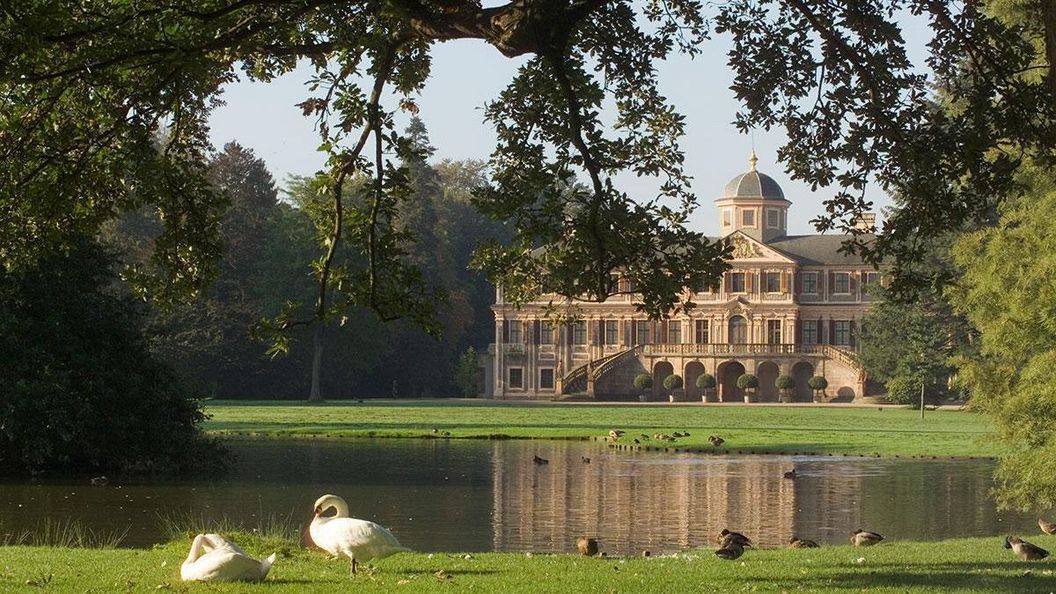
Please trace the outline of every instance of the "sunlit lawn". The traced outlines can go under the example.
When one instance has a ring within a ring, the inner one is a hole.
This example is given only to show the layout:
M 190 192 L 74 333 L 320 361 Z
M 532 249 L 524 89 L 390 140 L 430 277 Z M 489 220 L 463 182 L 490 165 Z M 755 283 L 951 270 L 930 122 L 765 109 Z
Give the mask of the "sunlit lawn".
M 322 553 L 287 546 L 264 584 L 186 584 L 179 581 L 179 569 L 188 545 L 181 540 L 152 550 L 109 550 L 0 547 L 0 592 L 91 592 L 160 591 L 200 592 L 532 592 L 770 592 L 793 591 L 826 592 L 1049 592 L 1056 588 L 1055 561 L 1021 562 L 1001 546 L 1000 537 L 925 543 L 887 542 L 872 548 L 833 547 L 810 550 L 749 550 L 741 559 L 732 562 L 718 559 L 708 550 L 694 550 L 672 557 L 630 558 L 584 558 L 572 555 L 478 554 L 402 554 L 377 562 L 375 570 L 349 579 L 347 560 L 328 561 Z M 243 535 L 233 538 L 258 557 L 283 547 Z M 1056 537 L 1030 537 L 1038 545 L 1054 548 Z
M 497 438 L 583 439 L 605 436 L 612 428 L 628 432 L 617 443 L 630 446 L 637 437 L 643 446 L 741 453 L 792 453 L 903 456 L 994 456 L 1001 452 L 989 435 L 991 426 L 985 417 L 970 412 L 950 410 L 929 411 L 922 422 L 917 411 L 902 408 L 850 407 L 729 406 L 673 405 L 517 404 L 465 401 L 341 401 L 315 405 L 274 402 L 209 401 L 205 409 L 212 417 L 204 426 L 213 434 L 352 437 L 361 436 L 446 438 Z M 638 436 L 677 432 L 691 433 L 673 443 L 642 439 Z M 722 449 L 715 450 L 706 439 L 714 433 L 727 440 Z

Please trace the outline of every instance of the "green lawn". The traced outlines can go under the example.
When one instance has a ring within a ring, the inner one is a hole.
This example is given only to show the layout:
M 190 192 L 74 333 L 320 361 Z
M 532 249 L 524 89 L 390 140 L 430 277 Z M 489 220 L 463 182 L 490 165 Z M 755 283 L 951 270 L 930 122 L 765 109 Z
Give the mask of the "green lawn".
M 951 410 L 929 411 L 922 422 L 917 411 L 900 408 L 854 407 L 726 406 L 673 405 L 633 406 L 561 403 L 519 404 L 466 401 L 442 401 L 330 402 L 320 405 L 280 402 L 208 401 L 205 410 L 211 417 L 204 427 L 215 435 L 314 436 L 341 437 L 439 437 L 449 432 L 451 438 L 507 438 L 574 439 L 600 438 L 615 428 L 628 432 L 618 443 L 634 447 L 632 440 L 641 434 L 687 432 L 691 435 L 673 443 L 641 440 L 641 446 L 739 453 L 790 453 L 904 456 L 997 456 L 1001 450 L 991 437 L 989 419 L 975 413 Z M 723 449 L 713 449 L 706 438 L 714 433 L 727 439 Z
M 583 558 L 571 555 L 477 554 L 401 554 L 378 562 L 375 570 L 349 579 L 347 560 L 328 561 L 324 554 L 238 534 L 232 538 L 255 556 L 284 550 L 264 584 L 185 584 L 179 580 L 179 567 L 189 545 L 189 538 L 150 550 L 115 550 L 0 547 L 0 592 L 118 592 L 135 591 L 224 592 L 263 592 L 274 594 L 289 592 L 576 592 L 773 592 L 796 591 L 823 592 L 978 592 L 982 593 L 1049 592 L 1056 588 L 1053 561 L 1021 562 L 1001 546 L 1001 537 L 952 540 L 938 543 L 886 542 L 872 548 L 832 547 L 810 550 L 749 550 L 741 559 L 731 562 L 716 558 L 710 550 L 695 550 L 669 557 L 633 558 Z M 1056 537 L 1031 536 L 1032 542 L 1051 549 L 1056 548 Z

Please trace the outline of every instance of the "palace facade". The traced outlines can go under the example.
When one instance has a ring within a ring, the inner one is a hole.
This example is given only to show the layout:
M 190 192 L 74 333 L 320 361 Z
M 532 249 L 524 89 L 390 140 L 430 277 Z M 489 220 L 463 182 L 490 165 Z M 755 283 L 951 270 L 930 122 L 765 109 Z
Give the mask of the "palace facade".
M 674 394 L 679 399 L 730 401 L 829 400 L 851 401 L 866 396 L 866 377 L 856 358 L 858 326 L 872 304 L 867 288 L 881 279 L 878 272 L 859 258 L 838 251 L 846 237 L 839 235 L 787 235 L 787 210 L 791 204 L 773 178 L 757 171 L 753 152 L 749 170 L 731 180 L 715 203 L 719 210 L 721 235 L 733 244 L 731 267 L 718 289 L 692 293 L 693 309 L 656 322 L 634 309 L 633 288 L 602 303 L 576 302 L 580 317 L 576 322 L 558 327 L 546 320 L 547 297 L 517 308 L 504 302 L 499 287 L 495 306 L 495 341 L 490 347 L 485 375 L 486 395 L 496 399 L 552 399 L 570 395 L 609 400 L 627 400 L 641 397 L 633 385 L 634 376 L 650 372 L 654 381 L 649 398 L 666 400 L 670 396 L 661 383 L 668 375 L 679 374 L 686 388 Z M 744 373 L 757 376 L 759 387 L 747 397 L 736 381 Z M 816 374 L 828 379 L 828 389 L 816 395 L 806 383 Z M 696 386 L 696 379 L 707 372 L 718 381 L 715 389 L 706 391 Z M 774 384 L 781 375 L 791 376 L 795 387 L 781 391 Z

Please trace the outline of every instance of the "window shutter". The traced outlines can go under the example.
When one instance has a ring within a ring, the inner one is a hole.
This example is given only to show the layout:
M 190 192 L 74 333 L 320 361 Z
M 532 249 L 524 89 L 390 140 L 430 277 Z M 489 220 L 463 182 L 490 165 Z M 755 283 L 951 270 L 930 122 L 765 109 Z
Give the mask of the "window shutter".
M 629 347 L 632 345 L 631 328 L 632 322 L 628 320 L 624 320 L 624 326 L 623 343 L 625 347 Z
M 793 341 L 794 343 L 799 344 L 803 343 L 803 323 L 801 319 L 797 318 L 795 322 L 795 333 Z
M 790 273 L 782 271 L 780 274 L 780 291 L 783 293 L 787 293 L 789 289 L 789 280 L 788 275 Z
M 724 290 L 727 294 L 732 292 L 732 273 L 727 271 L 724 275 Z
M 636 345 L 638 344 L 637 335 L 637 322 L 634 320 L 629 320 L 628 323 L 630 326 L 630 330 L 631 344 Z
M 835 324 L 833 320 L 829 318 L 829 344 L 835 344 L 836 340 L 835 339 Z
M 797 295 L 802 293 L 802 272 L 793 272 L 794 280 L 794 290 Z
M 537 344 L 537 345 L 541 343 L 541 321 L 537 319 L 533 323 L 533 344 Z
M 828 344 L 828 337 L 823 323 L 824 319 L 819 317 L 817 321 L 816 332 L 818 344 Z
M 852 296 L 857 295 L 857 291 L 859 274 L 858 272 L 852 272 L 848 274 L 848 281 L 849 291 Z
M 503 324 L 502 335 L 503 343 L 509 343 L 509 320 L 503 320 Z
M 835 272 L 828 272 L 828 281 L 826 289 L 826 294 L 831 295 L 835 290 Z
M 530 337 L 531 325 L 529 320 L 525 320 L 521 322 L 522 326 L 521 339 L 522 343 L 527 344 L 530 342 Z
M 654 342 L 663 344 L 668 342 L 668 337 L 669 323 L 666 319 L 660 323 L 660 336 L 656 337 L 659 339 Z
M 753 284 L 755 273 L 750 271 L 745 271 L 745 289 L 746 293 L 752 293 L 753 289 L 754 283 Z
M 596 345 L 599 345 L 603 343 L 604 335 L 604 320 L 597 320 L 595 327 L 595 335 L 593 343 Z
M 857 340 L 857 328 L 855 320 L 852 319 L 849 324 L 850 330 L 850 335 L 849 340 L 850 346 L 853 350 L 856 346 Z

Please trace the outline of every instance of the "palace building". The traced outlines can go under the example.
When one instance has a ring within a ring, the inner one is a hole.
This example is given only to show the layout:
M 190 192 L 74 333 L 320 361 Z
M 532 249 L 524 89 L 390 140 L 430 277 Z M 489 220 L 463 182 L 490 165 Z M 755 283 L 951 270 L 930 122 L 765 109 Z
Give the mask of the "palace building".
M 879 273 L 856 256 L 839 252 L 844 235 L 787 235 L 787 210 L 791 204 L 775 180 L 756 170 L 757 159 L 753 151 L 748 171 L 733 178 L 714 202 L 719 210 L 721 235 L 733 244 L 731 267 L 717 289 L 692 294 L 696 308 L 656 322 L 635 309 L 630 291 L 600 303 L 578 302 L 579 320 L 559 327 L 546 320 L 547 297 L 518 307 L 504 303 L 500 287 L 493 308 L 496 324 L 485 373 L 486 396 L 497 399 L 552 399 L 573 395 L 604 400 L 629 400 L 641 397 L 632 380 L 641 373 L 651 373 L 654 383 L 647 397 L 667 400 L 670 392 L 662 386 L 664 378 L 675 373 L 684 379 L 684 389 L 673 394 L 680 399 L 730 401 L 850 401 L 866 396 L 866 377 L 856 358 L 858 326 L 872 303 L 866 288 L 880 280 Z M 736 381 L 745 373 L 757 376 L 759 384 L 747 397 Z M 829 384 L 823 394 L 815 394 L 807 382 L 814 376 L 824 376 Z M 717 388 L 706 391 L 696 385 L 697 378 L 706 373 L 715 377 Z M 792 378 L 794 386 L 780 391 L 775 382 L 780 375 Z

